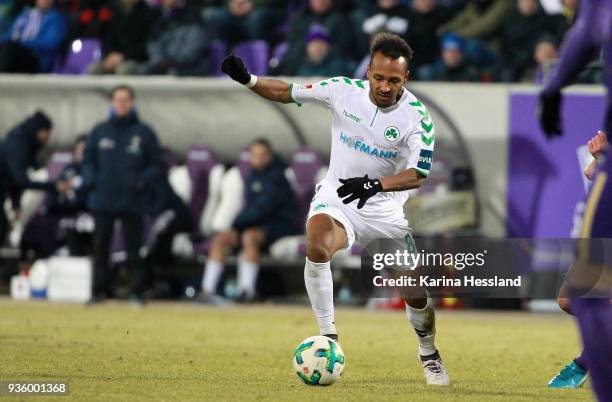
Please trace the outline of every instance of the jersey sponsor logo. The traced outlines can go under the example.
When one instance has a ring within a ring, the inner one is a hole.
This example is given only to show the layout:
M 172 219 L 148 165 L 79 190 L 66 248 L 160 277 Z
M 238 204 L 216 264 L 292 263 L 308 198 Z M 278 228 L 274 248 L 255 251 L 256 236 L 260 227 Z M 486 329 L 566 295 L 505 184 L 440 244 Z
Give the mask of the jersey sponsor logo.
M 431 168 L 433 160 L 433 152 L 430 150 L 425 149 L 421 149 L 418 159 L 417 166 L 417 168 L 429 171 Z
M 385 129 L 384 134 L 385 137 L 388 141 L 393 142 L 397 141 L 400 137 L 400 133 L 398 128 L 394 126 L 390 126 Z
M 378 157 L 384 159 L 395 159 L 398 155 L 398 151 L 387 151 L 375 146 L 365 143 L 363 137 L 352 137 L 344 133 L 341 133 L 339 138 L 341 142 L 345 144 L 352 149 L 369 155 Z
M 350 120 L 355 121 L 353 122 L 360 123 L 362 119 L 353 114 L 344 110 L 343 111 L 343 115 Z

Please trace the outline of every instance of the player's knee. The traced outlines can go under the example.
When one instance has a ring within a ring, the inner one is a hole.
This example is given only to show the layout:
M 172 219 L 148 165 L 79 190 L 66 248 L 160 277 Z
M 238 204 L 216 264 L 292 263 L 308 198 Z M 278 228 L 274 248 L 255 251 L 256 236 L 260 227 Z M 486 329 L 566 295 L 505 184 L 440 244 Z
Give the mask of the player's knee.
M 331 250 L 325 246 L 323 242 L 309 241 L 307 248 L 307 257 L 311 262 L 321 263 L 330 261 L 331 257 Z
M 227 247 L 231 245 L 231 232 L 223 232 L 214 236 L 212 241 L 211 244 L 211 249 L 221 248 L 220 249 Z
M 241 244 L 243 248 L 258 248 L 260 236 L 259 235 L 258 230 L 254 229 L 249 229 L 245 231 L 244 231 L 241 236 Z
M 569 298 L 562 297 L 558 297 L 557 300 L 557 302 L 560 308 L 564 311 L 569 314 L 572 314 L 571 309 L 570 302 Z

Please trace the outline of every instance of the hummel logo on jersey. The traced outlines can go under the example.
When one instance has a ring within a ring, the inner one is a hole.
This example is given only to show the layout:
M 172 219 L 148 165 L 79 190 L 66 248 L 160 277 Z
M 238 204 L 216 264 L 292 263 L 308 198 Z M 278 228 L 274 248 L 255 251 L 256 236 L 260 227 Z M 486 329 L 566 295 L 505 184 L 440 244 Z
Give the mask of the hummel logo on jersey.
M 341 142 L 345 144 L 350 148 L 357 151 L 381 158 L 386 159 L 395 159 L 398 155 L 398 151 L 386 151 L 376 147 L 375 146 L 371 146 L 363 142 L 363 137 L 354 138 L 344 133 L 341 133 L 339 138 Z
M 328 207 L 328 204 L 326 203 L 321 203 L 317 204 L 314 208 L 314 211 L 317 211 Z
M 372 188 L 372 187 L 371 183 L 367 182 L 369 183 L 364 183 L 364 189 L 368 190 Z
M 397 127 L 391 126 L 385 129 L 384 135 L 387 140 L 391 142 L 395 142 L 399 139 L 400 133 Z
M 359 123 L 361 122 L 361 118 L 358 117 L 353 114 L 348 112 L 345 110 L 343 110 L 343 115 L 349 119 L 357 123 Z

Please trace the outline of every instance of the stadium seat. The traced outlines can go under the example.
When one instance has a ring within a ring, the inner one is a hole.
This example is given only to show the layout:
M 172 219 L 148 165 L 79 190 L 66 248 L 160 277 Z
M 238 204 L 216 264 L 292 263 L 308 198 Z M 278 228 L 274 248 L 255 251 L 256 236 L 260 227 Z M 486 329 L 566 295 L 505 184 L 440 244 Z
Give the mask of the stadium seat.
M 71 151 L 55 151 L 50 157 L 47 166 L 49 180 L 55 180 L 59 177 L 62 172 L 73 160 L 73 155 Z
M 291 167 L 296 181 L 293 183 L 299 209 L 300 216 L 300 220 L 303 221 L 308 213 L 310 202 L 314 194 L 314 189 L 317 182 L 319 171 L 324 167 L 324 163 L 318 152 L 311 148 L 303 147 L 295 152 L 291 159 Z
M 219 164 L 216 156 L 210 147 L 204 146 L 194 146 L 189 149 L 186 159 L 186 164 L 191 183 L 191 193 L 189 204 L 196 227 L 204 234 L 212 234 L 211 221 L 213 220 L 219 198 L 219 192 L 221 177 L 224 172 L 223 166 Z M 208 242 L 204 241 L 193 244 L 194 253 L 200 253 L 206 249 Z
M 248 147 L 244 147 L 240 152 L 238 157 L 237 166 L 240 172 L 240 174 L 243 180 L 247 177 L 249 173 L 251 168 L 250 165 L 250 158 L 249 151 Z
M 86 73 L 89 65 L 100 60 L 101 58 L 101 44 L 98 39 L 88 38 L 84 38 L 80 39 L 76 39 L 72 42 L 65 59 L 61 67 L 57 72 L 58 74 L 71 75 L 81 75 Z
M 257 75 L 265 75 L 268 68 L 268 62 L 270 50 L 269 45 L 265 40 L 255 40 L 253 41 L 247 41 L 237 44 L 234 48 L 234 53 L 242 58 L 251 73 Z
M 192 216 L 195 222 L 200 222 L 200 218 L 208 196 L 208 186 L 209 174 L 212 169 L 217 163 L 217 159 L 211 148 L 204 146 L 194 146 L 189 149 L 186 158 L 186 164 L 192 186 L 189 206 L 192 212 Z
M 356 70 L 353 75 L 355 78 L 360 79 L 365 79 L 367 74 L 367 70 L 370 60 L 370 56 L 368 53 L 360 62 Z
M 227 53 L 227 47 L 225 43 L 219 40 L 215 40 L 211 42 L 210 51 L 210 60 L 212 67 L 211 75 L 219 77 L 224 75 L 221 69 L 221 64 L 223 59 Z
M 272 54 L 270 58 L 269 63 L 270 68 L 274 68 L 278 66 L 282 60 L 289 49 L 289 43 L 287 42 L 282 42 L 275 46 L 273 50 Z

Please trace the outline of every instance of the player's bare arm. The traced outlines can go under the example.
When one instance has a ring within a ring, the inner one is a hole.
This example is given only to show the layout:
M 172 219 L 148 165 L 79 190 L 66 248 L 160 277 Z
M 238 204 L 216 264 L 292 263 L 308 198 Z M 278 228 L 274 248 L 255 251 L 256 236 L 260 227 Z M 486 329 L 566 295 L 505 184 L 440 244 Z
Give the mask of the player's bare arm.
M 343 204 L 348 204 L 355 200 L 359 200 L 357 206 L 358 209 L 362 209 L 368 199 L 380 192 L 401 191 L 408 190 L 420 187 L 424 181 L 426 177 L 413 168 L 411 168 L 392 176 L 384 177 L 380 179 L 371 179 L 366 175 L 362 177 L 358 177 L 346 179 L 340 179 L 341 186 L 337 190 L 338 197 L 343 198 Z
M 282 103 L 289 103 L 293 102 L 290 92 L 290 84 L 280 80 L 257 77 L 249 73 L 241 58 L 232 53 L 223 60 L 221 70 L 234 80 L 246 86 L 259 95 L 269 100 Z
M 403 191 L 418 188 L 422 185 L 426 178 L 423 174 L 419 173 L 415 168 L 410 168 L 395 175 L 381 178 L 382 191 Z

